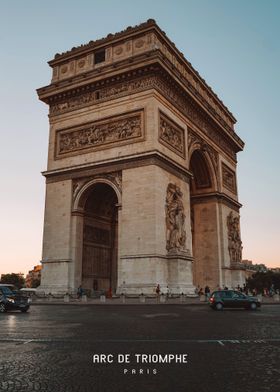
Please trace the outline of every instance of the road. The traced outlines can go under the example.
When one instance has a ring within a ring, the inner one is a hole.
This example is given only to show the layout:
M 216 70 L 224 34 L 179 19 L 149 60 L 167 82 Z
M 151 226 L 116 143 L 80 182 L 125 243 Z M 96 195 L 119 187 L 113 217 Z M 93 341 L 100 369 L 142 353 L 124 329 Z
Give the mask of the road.
M 251 392 L 270 392 L 279 391 L 280 381 L 280 305 L 265 305 L 260 311 L 230 310 L 219 312 L 213 311 L 206 306 L 162 305 L 127 305 L 97 306 L 53 305 L 36 305 L 26 314 L 15 312 L 0 314 L 0 391 L 23 392 L 135 392 L 139 391 L 176 392 L 234 392 L 238 391 Z M 177 359 L 187 358 L 187 363 L 155 363 L 137 363 L 136 358 L 146 359 L 135 354 L 155 354 L 151 359 L 155 361 L 167 354 L 181 354 Z M 93 363 L 93 354 L 96 361 L 102 359 L 101 354 L 113 363 Z M 117 363 L 126 354 L 130 354 L 126 358 L 129 363 Z

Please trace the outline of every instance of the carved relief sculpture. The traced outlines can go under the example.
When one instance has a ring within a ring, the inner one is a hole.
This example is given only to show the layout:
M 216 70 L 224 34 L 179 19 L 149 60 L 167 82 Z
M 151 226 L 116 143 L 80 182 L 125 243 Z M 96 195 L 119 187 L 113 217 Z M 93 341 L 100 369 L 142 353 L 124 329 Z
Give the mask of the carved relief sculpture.
M 242 243 L 240 235 L 240 217 L 238 216 L 234 217 L 232 212 L 231 211 L 227 218 L 228 236 L 228 247 L 230 258 L 230 262 L 233 263 L 241 263 L 242 259 Z
M 173 251 L 180 251 L 185 250 L 186 238 L 185 223 L 185 219 L 184 208 L 182 198 L 183 195 L 179 187 L 174 184 L 170 183 L 167 188 L 166 205 L 165 207 L 166 211 L 166 236 L 167 234 L 166 248 L 168 252 Z
M 141 138 L 142 136 L 142 125 L 143 121 L 141 112 L 135 112 L 129 114 L 115 117 L 109 120 L 97 121 L 81 126 L 66 130 L 61 130 L 57 131 L 56 140 L 57 149 L 56 156 L 60 157 L 67 154 L 91 148 L 102 146 L 127 140 Z
M 159 141 L 164 144 L 179 155 L 185 158 L 185 145 L 184 130 L 167 117 L 162 113 L 160 111 L 159 118 Z

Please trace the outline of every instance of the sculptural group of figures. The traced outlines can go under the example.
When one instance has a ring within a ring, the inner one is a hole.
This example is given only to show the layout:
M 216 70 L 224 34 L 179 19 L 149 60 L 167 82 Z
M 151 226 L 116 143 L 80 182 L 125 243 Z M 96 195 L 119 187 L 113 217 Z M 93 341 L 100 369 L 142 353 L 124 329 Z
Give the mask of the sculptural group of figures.
M 59 145 L 59 153 L 63 153 L 74 150 L 116 141 L 126 139 L 132 137 L 141 136 L 141 121 L 140 117 L 135 117 L 112 122 L 108 124 L 93 125 L 85 129 L 65 133 L 60 136 Z
M 186 242 L 185 219 L 184 208 L 182 198 L 183 195 L 179 188 L 175 185 L 170 183 L 167 188 L 166 205 L 166 219 L 167 237 L 167 241 L 166 248 L 168 251 L 175 250 L 184 250 Z
M 169 124 L 163 119 L 161 118 L 160 120 L 161 138 L 171 145 L 176 149 L 180 151 L 182 150 L 183 146 L 182 136 L 178 130 L 177 130 Z
M 242 259 L 242 243 L 240 235 L 240 220 L 239 216 L 234 217 L 232 212 L 231 211 L 227 218 L 228 236 L 228 246 L 230 257 L 230 261 L 233 263 L 241 263 Z

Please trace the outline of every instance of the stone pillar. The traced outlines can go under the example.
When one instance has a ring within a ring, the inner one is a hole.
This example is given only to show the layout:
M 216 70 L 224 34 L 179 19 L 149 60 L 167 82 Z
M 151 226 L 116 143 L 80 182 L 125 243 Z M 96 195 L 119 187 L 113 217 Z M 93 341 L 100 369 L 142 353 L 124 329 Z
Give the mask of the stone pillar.
M 118 273 L 118 293 L 137 294 L 154 294 L 158 283 L 163 291 L 169 286 L 172 293 L 189 293 L 193 291 L 191 264 L 192 264 L 189 201 L 189 190 L 187 182 L 169 173 L 155 165 L 123 170 L 122 197 L 122 215 L 119 240 L 120 255 Z M 184 211 L 185 221 L 184 233 L 185 238 L 182 244 L 183 252 L 171 253 L 167 246 L 166 206 L 167 190 L 170 183 L 180 189 Z
M 42 261 L 43 267 L 42 271 L 41 284 L 38 290 L 47 293 L 64 293 L 69 291 L 69 271 L 74 265 L 71 255 L 70 249 L 71 207 L 72 195 L 71 180 L 66 180 L 47 184 L 46 195 L 46 202 L 44 226 L 43 256 Z
M 193 242 L 194 262 L 193 266 L 194 274 L 194 279 L 195 285 L 202 287 L 209 286 L 211 290 L 215 290 L 219 284 L 220 286 L 220 264 L 219 233 L 218 210 L 217 202 L 205 199 L 205 201 L 198 203 L 194 203 L 193 207 L 194 215 L 194 235 Z

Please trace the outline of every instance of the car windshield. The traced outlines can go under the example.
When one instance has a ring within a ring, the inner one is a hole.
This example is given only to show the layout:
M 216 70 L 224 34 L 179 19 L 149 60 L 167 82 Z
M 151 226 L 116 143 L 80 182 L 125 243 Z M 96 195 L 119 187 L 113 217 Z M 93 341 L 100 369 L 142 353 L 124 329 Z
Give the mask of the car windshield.
M 246 297 L 243 293 L 236 291 L 234 291 L 234 296 L 237 297 L 242 298 L 246 298 Z
M 13 295 L 13 293 L 9 287 L 5 287 L 4 286 L 0 287 L 0 292 L 1 290 L 3 294 L 6 295 Z

